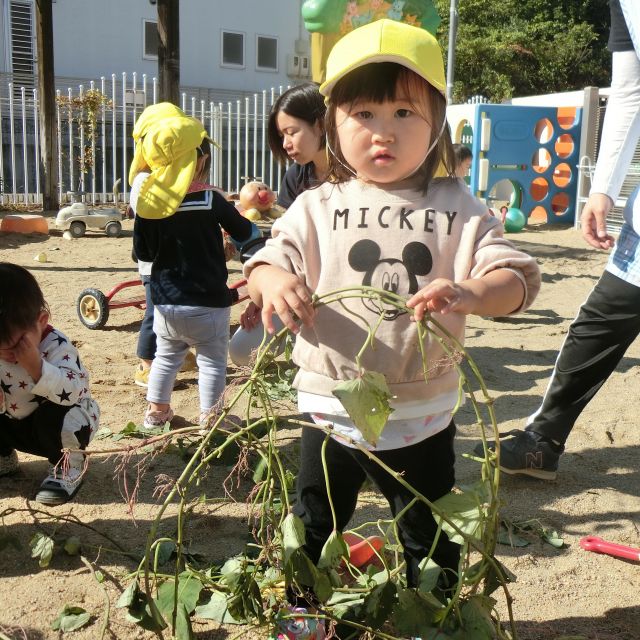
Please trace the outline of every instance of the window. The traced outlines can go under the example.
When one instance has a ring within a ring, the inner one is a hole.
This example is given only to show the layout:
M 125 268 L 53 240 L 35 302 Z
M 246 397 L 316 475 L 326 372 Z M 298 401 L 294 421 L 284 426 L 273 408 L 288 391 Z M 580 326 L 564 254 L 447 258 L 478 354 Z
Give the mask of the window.
M 222 66 L 241 67 L 245 67 L 244 52 L 244 33 L 230 32 L 224 31 L 222 34 Z
M 159 40 L 157 26 L 157 22 L 148 20 L 143 20 L 143 58 L 148 59 L 158 59 L 158 54 Z
M 33 87 L 35 70 L 35 59 L 32 4 L 13 0 L 10 4 L 10 9 L 11 67 L 15 83 Z
M 278 72 L 278 42 L 277 38 L 257 35 L 257 40 L 256 49 L 257 53 L 256 58 L 256 68 L 259 70 L 274 71 Z

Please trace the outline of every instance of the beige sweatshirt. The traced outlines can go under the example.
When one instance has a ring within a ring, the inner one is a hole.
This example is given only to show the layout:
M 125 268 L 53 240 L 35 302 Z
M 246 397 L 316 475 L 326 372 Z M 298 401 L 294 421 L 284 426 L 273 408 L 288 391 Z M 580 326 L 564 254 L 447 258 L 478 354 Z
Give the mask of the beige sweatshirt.
M 274 223 L 270 240 L 243 268 L 247 278 L 255 266 L 262 263 L 276 265 L 300 277 L 310 289 L 320 295 L 349 286 L 364 285 L 393 290 L 407 299 L 436 278 L 446 278 L 456 282 L 480 277 L 497 268 L 510 268 L 521 278 L 526 292 L 522 305 L 515 313 L 529 307 L 537 295 L 540 285 L 540 272 L 535 260 L 515 247 L 503 237 L 503 227 L 499 220 L 489 215 L 487 207 L 472 196 L 461 180 L 444 178 L 433 180 L 426 196 L 413 189 L 383 190 L 355 179 L 340 185 L 324 184 L 301 194 L 282 217 Z M 367 348 L 362 363 L 365 369 L 383 373 L 398 402 L 429 400 L 458 387 L 457 372 L 436 339 L 429 335 L 426 345 L 429 375 L 426 385 L 416 326 L 407 314 L 391 308 L 378 309 L 368 300 L 352 298 L 343 302 L 353 313 L 336 304 L 319 307 L 312 328 L 303 327 L 295 342 L 293 359 L 300 369 L 293 385 L 300 390 L 331 397 L 336 381 L 355 378 L 358 374 L 355 357 L 368 337 L 367 327 L 374 327 L 383 311 L 385 316 L 375 334 L 374 348 Z M 464 338 L 465 315 L 457 313 L 433 316 L 461 342 Z

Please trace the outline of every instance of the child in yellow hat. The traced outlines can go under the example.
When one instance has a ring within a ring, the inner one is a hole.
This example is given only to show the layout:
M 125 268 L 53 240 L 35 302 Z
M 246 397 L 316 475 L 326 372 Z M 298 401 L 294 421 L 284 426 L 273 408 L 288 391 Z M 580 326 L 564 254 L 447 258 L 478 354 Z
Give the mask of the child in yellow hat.
M 273 223 L 272 238 L 245 266 L 251 298 L 262 310 L 263 324 L 272 333 L 274 311 L 296 336 L 293 358 L 300 370 L 296 378 L 299 411 L 310 414 L 312 422 L 332 428 L 326 454 L 330 501 L 322 466 L 323 429 L 303 427 L 295 512 L 306 525 L 306 551 L 315 563 L 333 527 L 332 506 L 338 529 L 344 530 L 355 509 L 358 491 L 368 475 L 387 499 L 394 515 L 402 514 L 397 524 L 405 556 L 408 585 L 417 586 L 420 562 L 432 551 L 432 558 L 442 568 L 441 587 L 456 583 L 460 549 L 439 529 L 428 507 L 354 445 L 367 448 L 432 502 L 454 487 L 454 424 L 452 416 L 458 397 L 458 373 L 437 340 L 424 341 L 430 379 L 426 382 L 416 322 L 430 312 L 461 342 L 467 314 L 498 316 L 520 312 L 530 306 L 541 284 L 536 262 L 504 239 L 502 226 L 454 175 L 453 156 L 446 121 L 445 79 L 441 51 L 434 37 L 420 28 L 383 19 L 354 30 L 336 44 L 327 61 L 327 81 L 319 88 L 327 103 L 326 125 L 330 181 L 301 194 L 282 218 Z M 358 378 L 361 367 L 384 374 L 391 391 L 393 410 L 375 446 L 365 439 L 332 392 L 338 382 Z M 375 307 L 367 298 L 353 298 L 340 305 L 313 307 L 312 296 L 355 285 L 368 285 L 404 296 L 409 312 Z M 356 357 L 371 327 L 376 327 L 372 345 L 357 364 Z M 434 177 L 442 166 L 447 177 Z
M 225 387 L 232 294 L 227 284 L 228 275 L 224 250 L 223 229 L 240 244 L 260 235 L 256 226 L 244 217 L 216 190 L 202 188 L 208 177 L 211 158 L 210 142 L 201 123 L 167 102 L 146 108 L 135 125 L 136 150 L 130 173 L 132 209 L 137 213 L 134 225 L 134 251 L 139 260 L 152 263 L 149 287 L 154 309 L 153 331 L 156 336 L 156 350 L 149 374 L 147 393 L 148 407 L 144 417 L 144 427 L 151 428 L 162 426 L 173 418 L 170 400 L 175 378 L 190 347 L 195 349 L 199 374 L 200 418 L 202 423 L 219 401 Z

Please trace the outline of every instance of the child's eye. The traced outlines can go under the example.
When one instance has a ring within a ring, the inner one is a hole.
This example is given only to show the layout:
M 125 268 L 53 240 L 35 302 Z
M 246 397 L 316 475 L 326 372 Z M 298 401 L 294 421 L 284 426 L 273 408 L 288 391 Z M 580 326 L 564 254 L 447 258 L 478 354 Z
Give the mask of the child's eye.
M 411 110 L 403 108 L 396 110 L 396 113 L 397 117 L 402 118 L 407 118 L 412 114 Z
M 372 118 L 372 114 L 370 111 L 362 110 L 354 113 L 354 116 L 359 119 L 367 120 Z

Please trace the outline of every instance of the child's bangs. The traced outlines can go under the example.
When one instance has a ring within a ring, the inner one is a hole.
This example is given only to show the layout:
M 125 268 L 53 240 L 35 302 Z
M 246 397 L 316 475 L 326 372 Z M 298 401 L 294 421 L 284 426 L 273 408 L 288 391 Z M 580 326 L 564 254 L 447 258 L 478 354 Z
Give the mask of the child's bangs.
M 380 103 L 398 98 L 407 99 L 424 118 L 428 113 L 429 96 L 430 88 L 425 80 L 409 69 L 399 64 L 390 62 L 383 62 L 364 65 L 352 71 L 338 82 L 331 92 L 331 100 L 335 105 L 352 104 L 357 101 L 368 101 L 376 103 Z

